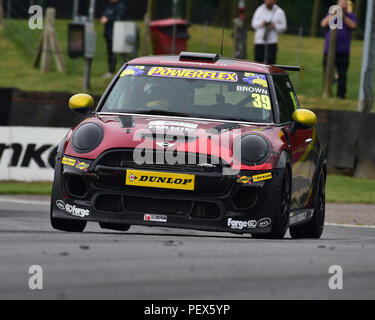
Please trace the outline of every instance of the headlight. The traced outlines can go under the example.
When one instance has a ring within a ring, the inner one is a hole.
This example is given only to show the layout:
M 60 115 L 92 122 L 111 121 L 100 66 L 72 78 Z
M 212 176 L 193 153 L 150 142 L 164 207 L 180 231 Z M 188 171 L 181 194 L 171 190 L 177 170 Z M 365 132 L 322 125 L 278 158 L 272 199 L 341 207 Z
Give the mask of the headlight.
M 235 157 L 243 163 L 243 164 L 252 166 L 264 164 L 269 158 L 271 153 L 271 147 L 269 142 L 263 137 L 259 135 L 254 134 L 250 134 L 243 137 L 236 142 L 234 146 L 234 153 Z
M 71 142 L 72 147 L 77 153 L 82 154 L 88 153 L 94 150 L 99 146 L 103 139 L 104 133 L 103 128 L 99 125 L 95 123 L 85 123 L 75 130 L 72 137 L 72 144 Z

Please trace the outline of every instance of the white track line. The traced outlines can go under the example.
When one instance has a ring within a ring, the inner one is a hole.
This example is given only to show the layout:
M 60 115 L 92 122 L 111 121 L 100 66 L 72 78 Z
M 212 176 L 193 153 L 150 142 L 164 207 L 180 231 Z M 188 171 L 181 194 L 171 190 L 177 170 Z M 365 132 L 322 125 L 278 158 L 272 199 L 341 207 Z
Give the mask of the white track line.
M 324 225 L 329 226 L 339 227 L 350 228 L 366 228 L 375 229 L 375 226 L 363 225 L 358 225 L 342 224 L 327 223 Z

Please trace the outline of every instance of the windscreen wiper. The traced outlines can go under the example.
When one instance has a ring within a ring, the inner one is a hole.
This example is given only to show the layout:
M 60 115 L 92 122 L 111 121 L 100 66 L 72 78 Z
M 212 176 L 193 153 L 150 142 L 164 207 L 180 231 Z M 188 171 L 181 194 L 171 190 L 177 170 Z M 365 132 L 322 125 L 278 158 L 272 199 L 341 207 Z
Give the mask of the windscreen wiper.
M 158 110 L 154 109 L 155 110 L 151 110 L 137 111 L 133 113 L 136 114 L 142 114 L 149 115 L 147 114 L 154 115 L 158 115 L 171 116 L 186 117 L 190 117 L 190 115 L 189 114 L 176 112 L 162 110 Z

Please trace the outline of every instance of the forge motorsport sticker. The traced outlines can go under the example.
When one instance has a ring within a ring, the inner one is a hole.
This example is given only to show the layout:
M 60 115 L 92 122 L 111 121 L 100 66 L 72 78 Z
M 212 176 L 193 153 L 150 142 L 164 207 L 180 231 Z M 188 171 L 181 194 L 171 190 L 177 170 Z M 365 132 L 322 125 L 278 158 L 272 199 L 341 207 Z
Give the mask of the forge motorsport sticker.
M 73 216 L 84 218 L 90 215 L 90 211 L 89 210 L 77 207 L 75 205 L 71 205 L 61 200 L 57 200 L 56 202 L 56 206 L 61 210 Z
M 227 223 L 227 227 L 228 227 L 233 230 L 255 229 L 258 228 L 266 228 L 272 224 L 272 220 L 269 218 L 263 218 L 259 221 L 255 220 L 244 221 L 240 220 L 236 220 L 232 218 L 228 218 Z

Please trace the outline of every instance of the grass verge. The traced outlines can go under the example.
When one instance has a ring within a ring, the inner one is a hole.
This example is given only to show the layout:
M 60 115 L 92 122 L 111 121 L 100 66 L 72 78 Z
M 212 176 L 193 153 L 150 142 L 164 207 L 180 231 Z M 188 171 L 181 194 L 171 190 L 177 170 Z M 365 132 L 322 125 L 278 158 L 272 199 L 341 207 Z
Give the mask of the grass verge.
M 327 193 L 327 202 L 336 203 L 352 203 L 371 204 L 375 204 L 375 180 L 371 180 L 359 179 L 350 177 L 330 175 L 328 177 L 326 193 Z M 8 182 L 0 182 L 0 194 L 5 195 L 50 195 L 52 188 L 52 183 L 30 183 Z
M 354 203 L 371 204 L 375 204 L 375 180 L 370 180 L 354 178 L 350 177 L 332 175 L 328 176 L 326 193 L 328 202 L 339 203 Z
M 13 182 L 0 182 L 0 195 L 50 195 L 52 190 L 52 183 L 44 182 L 46 183 L 33 183 Z

